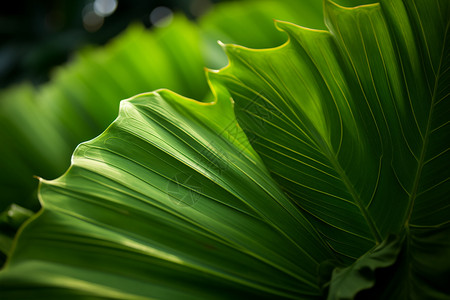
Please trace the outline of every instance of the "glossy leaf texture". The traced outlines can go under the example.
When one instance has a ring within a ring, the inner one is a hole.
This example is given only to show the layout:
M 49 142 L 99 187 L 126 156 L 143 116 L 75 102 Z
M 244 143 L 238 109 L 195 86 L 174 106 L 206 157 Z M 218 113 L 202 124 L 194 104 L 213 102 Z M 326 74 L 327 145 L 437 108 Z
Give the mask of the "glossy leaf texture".
M 0 274 L 0 288 L 5 299 L 50 298 L 124 299 L 279 298 L 317 299 L 327 295 L 329 299 L 342 299 L 380 297 L 384 299 L 439 299 L 448 296 L 449 261 L 448 148 L 448 29 L 449 1 L 395 0 L 348 9 L 326 1 L 325 20 L 329 31 L 312 30 L 279 21 L 276 26 L 289 34 L 288 43 L 274 49 L 252 50 L 237 46 L 224 46 L 231 63 L 226 69 L 208 74 L 217 101 L 203 104 L 162 89 L 123 101 L 118 119 L 98 138 L 80 145 L 75 152 L 69 171 L 55 181 L 41 181 L 40 196 L 44 208 L 22 229 L 6 267 Z M 326 264 L 335 268 L 328 284 L 323 285 L 321 268 Z
M 330 31 L 316 31 L 281 22 L 276 25 L 289 34 L 289 42 L 274 50 L 253 50 L 231 45 L 224 46 L 231 64 L 213 77 L 224 81 L 236 103 L 237 120 L 273 177 L 288 196 L 305 215 L 343 262 L 349 262 L 360 257 L 370 249 L 379 244 L 391 233 L 405 235 L 395 272 L 404 274 L 386 285 L 396 288 L 391 297 L 395 299 L 412 297 L 439 298 L 448 293 L 449 263 L 449 220 L 450 210 L 448 194 L 450 190 L 448 161 L 449 157 L 449 53 L 448 49 L 449 1 L 389 1 L 353 8 L 345 8 L 329 2 L 325 3 L 325 21 Z M 358 286 L 340 285 L 340 280 L 331 280 L 331 299 L 349 299 L 364 287 Z
M 22 207 L 13 204 L 6 210 L 0 214 L 0 251 L 1 255 L 0 257 L 2 260 L 6 260 L 6 256 L 5 254 L 10 252 L 13 242 L 16 233 L 20 226 L 29 218 L 33 215 L 33 212 Z
M 314 272 L 320 262 L 333 254 L 307 220 L 300 214 L 272 180 L 257 155 L 248 144 L 244 135 L 235 122 L 229 97 L 223 88 L 217 88 L 220 95 L 216 104 L 206 104 L 187 99 L 165 90 L 139 96 L 122 102 L 119 118 L 99 137 L 77 147 L 70 170 L 58 180 L 41 182 L 40 194 L 44 209 L 21 233 L 12 257 L 1 276 L 2 293 L 7 299 L 27 295 L 52 295 L 66 289 L 68 296 L 74 288 L 78 293 L 122 299 L 157 298 L 228 298 L 232 295 L 270 297 L 318 296 L 318 288 Z M 30 284 L 25 293 L 18 292 Z
M 119 101 L 137 94 L 161 88 L 166 88 L 189 97 L 202 100 L 211 98 L 204 72 L 204 67 L 222 68 L 227 62 L 226 56 L 217 43 L 218 39 L 253 47 L 273 47 L 283 42 L 285 35 L 272 26 L 272 17 L 299 23 L 307 16 L 307 24 L 316 28 L 324 28 L 320 1 L 308 1 L 301 3 L 292 0 L 280 1 L 261 0 L 219 4 L 195 23 L 178 13 L 169 27 L 147 30 L 135 23 L 122 34 L 104 47 L 87 48 L 76 54 L 72 62 L 56 69 L 50 82 L 38 87 L 24 84 L 0 91 L 0 139 L 2 143 L 0 150 L 0 189 L 1 195 L 0 212 L 12 202 L 33 210 L 40 208 L 36 197 L 37 181 L 32 177 L 56 178 L 67 169 L 73 149 L 80 143 L 93 138 L 105 130 L 118 114 Z M 241 35 L 245 26 L 247 34 L 244 41 Z M 227 18 L 231 14 L 235 16 L 232 22 Z M 293 5 L 298 9 L 292 10 Z

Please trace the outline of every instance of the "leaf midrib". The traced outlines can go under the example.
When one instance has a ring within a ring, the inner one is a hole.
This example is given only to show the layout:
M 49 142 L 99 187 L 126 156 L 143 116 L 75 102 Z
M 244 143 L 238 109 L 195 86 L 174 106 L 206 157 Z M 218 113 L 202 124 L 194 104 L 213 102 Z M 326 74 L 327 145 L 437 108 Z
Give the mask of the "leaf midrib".
M 331 151 L 328 146 L 324 152 L 324 153 L 330 162 L 342 181 L 347 190 L 355 202 L 368 226 L 370 231 L 375 239 L 376 244 L 382 243 L 382 238 L 377 226 L 366 208 L 363 202 L 355 188 L 342 167 L 336 157 Z
M 434 84 L 433 91 L 431 95 L 431 101 L 430 110 L 427 119 L 427 123 L 420 155 L 419 157 L 418 166 L 414 177 L 413 184 L 409 198 L 407 211 L 406 218 L 404 224 L 407 229 L 410 225 L 410 221 L 414 207 L 415 201 L 417 197 L 418 193 L 419 185 L 423 168 L 427 162 L 426 159 L 427 150 L 428 150 L 429 139 L 432 132 L 431 127 L 431 123 L 432 117 L 436 103 L 437 94 L 437 90 L 439 83 L 441 73 L 441 69 L 445 52 L 444 52 L 446 43 L 448 30 L 449 28 L 450 22 L 448 22 L 445 30 L 443 43 L 442 46 L 440 58 Z M 430 59 L 430 63 L 432 66 L 432 62 Z
M 340 179 L 354 201 L 353 203 L 358 207 L 377 245 L 382 242 L 382 237 L 378 228 L 364 204 L 358 193 L 348 177 L 345 171 L 342 167 L 335 154 L 326 140 L 320 133 L 315 135 L 310 132 L 307 135 L 299 126 L 295 126 L 298 128 L 304 133 L 305 137 L 309 137 L 311 141 L 318 151 L 322 153 L 331 164 L 332 168 L 338 173 Z M 270 86 L 280 99 L 284 100 L 280 93 L 274 88 L 260 72 L 259 70 L 249 64 L 243 59 L 236 57 Z M 319 140 L 315 139 L 314 136 L 318 137 Z M 305 128 L 309 127 L 303 124 Z M 302 120 L 297 116 L 298 120 Z

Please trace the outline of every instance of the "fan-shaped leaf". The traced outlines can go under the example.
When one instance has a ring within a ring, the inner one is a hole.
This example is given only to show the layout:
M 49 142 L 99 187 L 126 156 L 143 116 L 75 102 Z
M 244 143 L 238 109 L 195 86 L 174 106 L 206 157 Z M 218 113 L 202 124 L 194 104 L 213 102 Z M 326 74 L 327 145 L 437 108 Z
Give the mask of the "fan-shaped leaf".
M 157 298 L 320 298 L 324 270 L 333 262 L 337 266 L 329 284 L 329 299 L 346 299 L 363 295 L 394 299 L 425 298 L 443 298 L 450 293 L 446 280 L 449 276 L 449 169 L 446 164 L 448 153 L 448 51 L 449 3 L 445 1 L 395 0 L 349 9 L 327 2 L 325 8 L 328 31 L 311 30 L 280 21 L 277 26 L 288 33 L 289 41 L 280 47 L 266 50 L 252 50 L 237 46 L 224 46 L 231 62 L 226 69 L 208 74 L 217 100 L 212 103 L 199 103 L 163 89 L 122 102 L 119 118 L 99 137 L 77 147 L 70 170 L 56 181 L 41 181 L 40 194 L 44 209 L 23 228 L 11 258 L 0 276 L 0 286 L 6 298 L 33 297 L 140 299 Z

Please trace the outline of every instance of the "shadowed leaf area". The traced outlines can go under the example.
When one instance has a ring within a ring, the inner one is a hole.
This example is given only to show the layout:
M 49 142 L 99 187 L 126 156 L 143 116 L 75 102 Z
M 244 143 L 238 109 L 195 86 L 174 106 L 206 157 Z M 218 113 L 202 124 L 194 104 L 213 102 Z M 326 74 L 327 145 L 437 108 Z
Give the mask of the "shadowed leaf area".
M 288 41 L 275 49 L 256 50 L 230 45 L 224 45 L 230 63 L 225 69 L 207 73 L 215 99 L 212 103 L 193 101 L 166 90 L 159 90 L 122 101 L 119 116 L 102 135 L 77 147 L 69 171 L 54 181 L 41 180 L 39 195 L 44 208 L 23 227 L 13 247 L 12 254 L 0 276 L 0 288 L 5 299 L 228 299 L 232 298 L 341 299 L 446 299 L 450 293 L 447 280 L 450 276 L 449 183 L 449 48 L 448 35 L 450 4 L 447 0 L 393 0 L 347 9 L 328 1 L 323 5 L 327 31 L 306 29 L 290 23 L 277 21 L 276 26 L 288 34 Z

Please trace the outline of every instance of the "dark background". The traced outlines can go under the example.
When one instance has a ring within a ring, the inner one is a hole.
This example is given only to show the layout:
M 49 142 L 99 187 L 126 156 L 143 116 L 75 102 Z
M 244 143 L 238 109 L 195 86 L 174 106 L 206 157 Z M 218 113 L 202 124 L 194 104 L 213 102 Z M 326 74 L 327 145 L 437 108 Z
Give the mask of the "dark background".
M 125 29 L 131 22 L 139 22 L 151 28 L 150 14 L 156 7 L 163 6 L 170 8 L 173 12 L 182 12 L 190 18 L 195 19 L 220 0 L 130 0 L 117 0 L 117 8 L 112 14 L 103 18 L 103 22 L 100 28 L 98 23 L 93 26 L 82 21 L 90 11 L 92 18 L 94 0 L 76 1 L 46 0 L 42 1 L 28 0 L 4 1 L 0 10 L 0 89 L 12 84 L 24 81 L 28 81 L 38 85 L 48 80 L 52 68 L 67 61 L 75 50 L 89 44 L 102 45 Z M 99 19 L 103 17 L 93 15 Z

